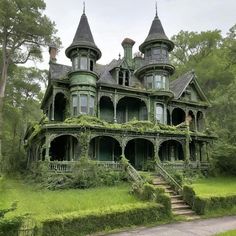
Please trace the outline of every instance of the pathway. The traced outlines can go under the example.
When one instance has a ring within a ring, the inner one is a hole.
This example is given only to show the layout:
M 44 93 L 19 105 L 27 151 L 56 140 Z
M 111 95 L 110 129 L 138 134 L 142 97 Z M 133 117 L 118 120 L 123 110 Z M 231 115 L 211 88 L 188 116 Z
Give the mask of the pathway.
M 155 227 L 149 228 L 137 228 L 136 230 L 132 230 L 127 232 L 123 232 L 115 234 L 112 234 L 112 236 L 131 236 L 135 235 L 142 236 L 194 236 L 211 236 L 216 234 L 222 232 L 234 229 L 236 229 L 236 216 L 230 216 L 226 217 L 216 218 L 210 219 L 198 220 L 186 222 L 182 222 L 170 224 L 163 225 Z

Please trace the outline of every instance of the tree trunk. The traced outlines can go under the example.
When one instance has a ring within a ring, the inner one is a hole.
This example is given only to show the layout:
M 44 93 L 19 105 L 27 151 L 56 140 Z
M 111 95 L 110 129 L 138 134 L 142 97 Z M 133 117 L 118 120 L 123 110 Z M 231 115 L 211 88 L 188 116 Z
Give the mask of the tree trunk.
M 0 162 L 2 161 L 2 148 L 3 130 L 4 123 L 3 120 L 3 108 L 5 93 L 6 84 L 8 72 L 8 63 L 6 53 L 6 48 L 4 48 L 4 44 L 2 48 L 3 60 L 3 64 L 1 77 L 0 84 Z M 0 164 L 1 165 L 3 164 L 0 163 Z M 1 171 L 1 166 L 0 168 Z

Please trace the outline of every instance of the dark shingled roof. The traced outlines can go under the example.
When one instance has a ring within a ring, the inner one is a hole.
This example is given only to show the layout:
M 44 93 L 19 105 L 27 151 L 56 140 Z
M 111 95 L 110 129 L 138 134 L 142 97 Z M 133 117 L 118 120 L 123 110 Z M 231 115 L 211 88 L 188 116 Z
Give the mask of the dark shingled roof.
M 72 67 L 70 66 L 54 63 L 52 63 L 51 62 L 49 72 L 52 80 L 53 79 L 62 79 L 66 77 L 68 72 L 70 72 L 72 69 Z
M 149 43 L 156 41 L 163 41 L 167 43 L 170 51 L 174 48 L 174 43 L 168 39 L 168 38 L 165 33 L 161 22 L 158 16 L 159 15 L 156 15 L 153 21 L 147 37 L 143 43 L 139 46 L 140 51 L 144 53 L 144 47 Z
M 70 53 L 74 48 L 81 47 L 88 47 L 93 49 L 97 52 L 98 56 L 98 60 L 101 56 L 101 52 L 96 45 L 94 41 L 93 37 L 88 21 L 87 16 L 83 13 L 80 20 L 78 27 L 73 40 L 72 44 L 66 49 L 66 53 L 67 57 L 70 57 Z
M 189 71 L 191 72 L 188 72 L 181 76 L 177 79 L 171 82 L 170 85 L 170 89 L 174 94 L 174 98 L 176 99 L 180 98 L 182 94 L 186 88 L 192 80 L 193 79 L 195 75 L 193 71 Z

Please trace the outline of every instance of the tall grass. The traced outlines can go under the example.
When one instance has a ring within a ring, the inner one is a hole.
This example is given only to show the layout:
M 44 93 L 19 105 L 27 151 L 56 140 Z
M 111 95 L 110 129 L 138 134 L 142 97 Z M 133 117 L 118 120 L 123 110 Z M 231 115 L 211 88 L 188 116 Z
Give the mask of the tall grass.
M 197 195 L 201 197 L 221 196 L 223 196 L 236 195 L 236 177 L 234 176 L 223 176 L 221 177 L 213 177 L 202 179 L 200 179 L 193 183 L 192 185 Z
M 122 184 L 118 186 L 110 187 L 103 187 L 83 190 L 79 189 L 62 190 L 52 191 L 39 189 L 32 185 L 26 184 L 19 180 L 10 180 L 4 178 L 0 183 L 0 208 L 6 208 L 10 206 L 12 202 L 17 201 L 18 203 L 17 210 L 11 213 L 7 214 L 9 216 L 26 214 L 28 213 L 38 220 L 48 217 L 66 213 L 77 212 L 81 212 L 89 210 L 93 210 L 106 209 L 112 206 L 116 206 L 141 202 L 139 200 L 129 193 L 130 186 L 127 184 Z

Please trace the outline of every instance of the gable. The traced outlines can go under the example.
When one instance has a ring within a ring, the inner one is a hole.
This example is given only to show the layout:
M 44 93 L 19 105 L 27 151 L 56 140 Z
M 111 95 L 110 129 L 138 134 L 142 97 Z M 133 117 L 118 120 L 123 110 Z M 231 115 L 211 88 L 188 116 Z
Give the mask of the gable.
M 205 102 L 209 104 L 209 102 L 206 96 L 200 86 L 196 78 L 194 71 L 191 71 L 184 74 L 177 79 L 171 82 L 170 85 L 170 89 L 174 94 L 174 98 L 177 99 L 188 101 L 197 102 Z
M 193 80 L 186 88 L 183 92 L 180 98 L 180 100 L 191 101 L 196 102 L 203 101 L 201 102 L 206 102 L 206 99 L 205 98 L 198 88 L 197 89 L 196 82 L 195 84 Z

